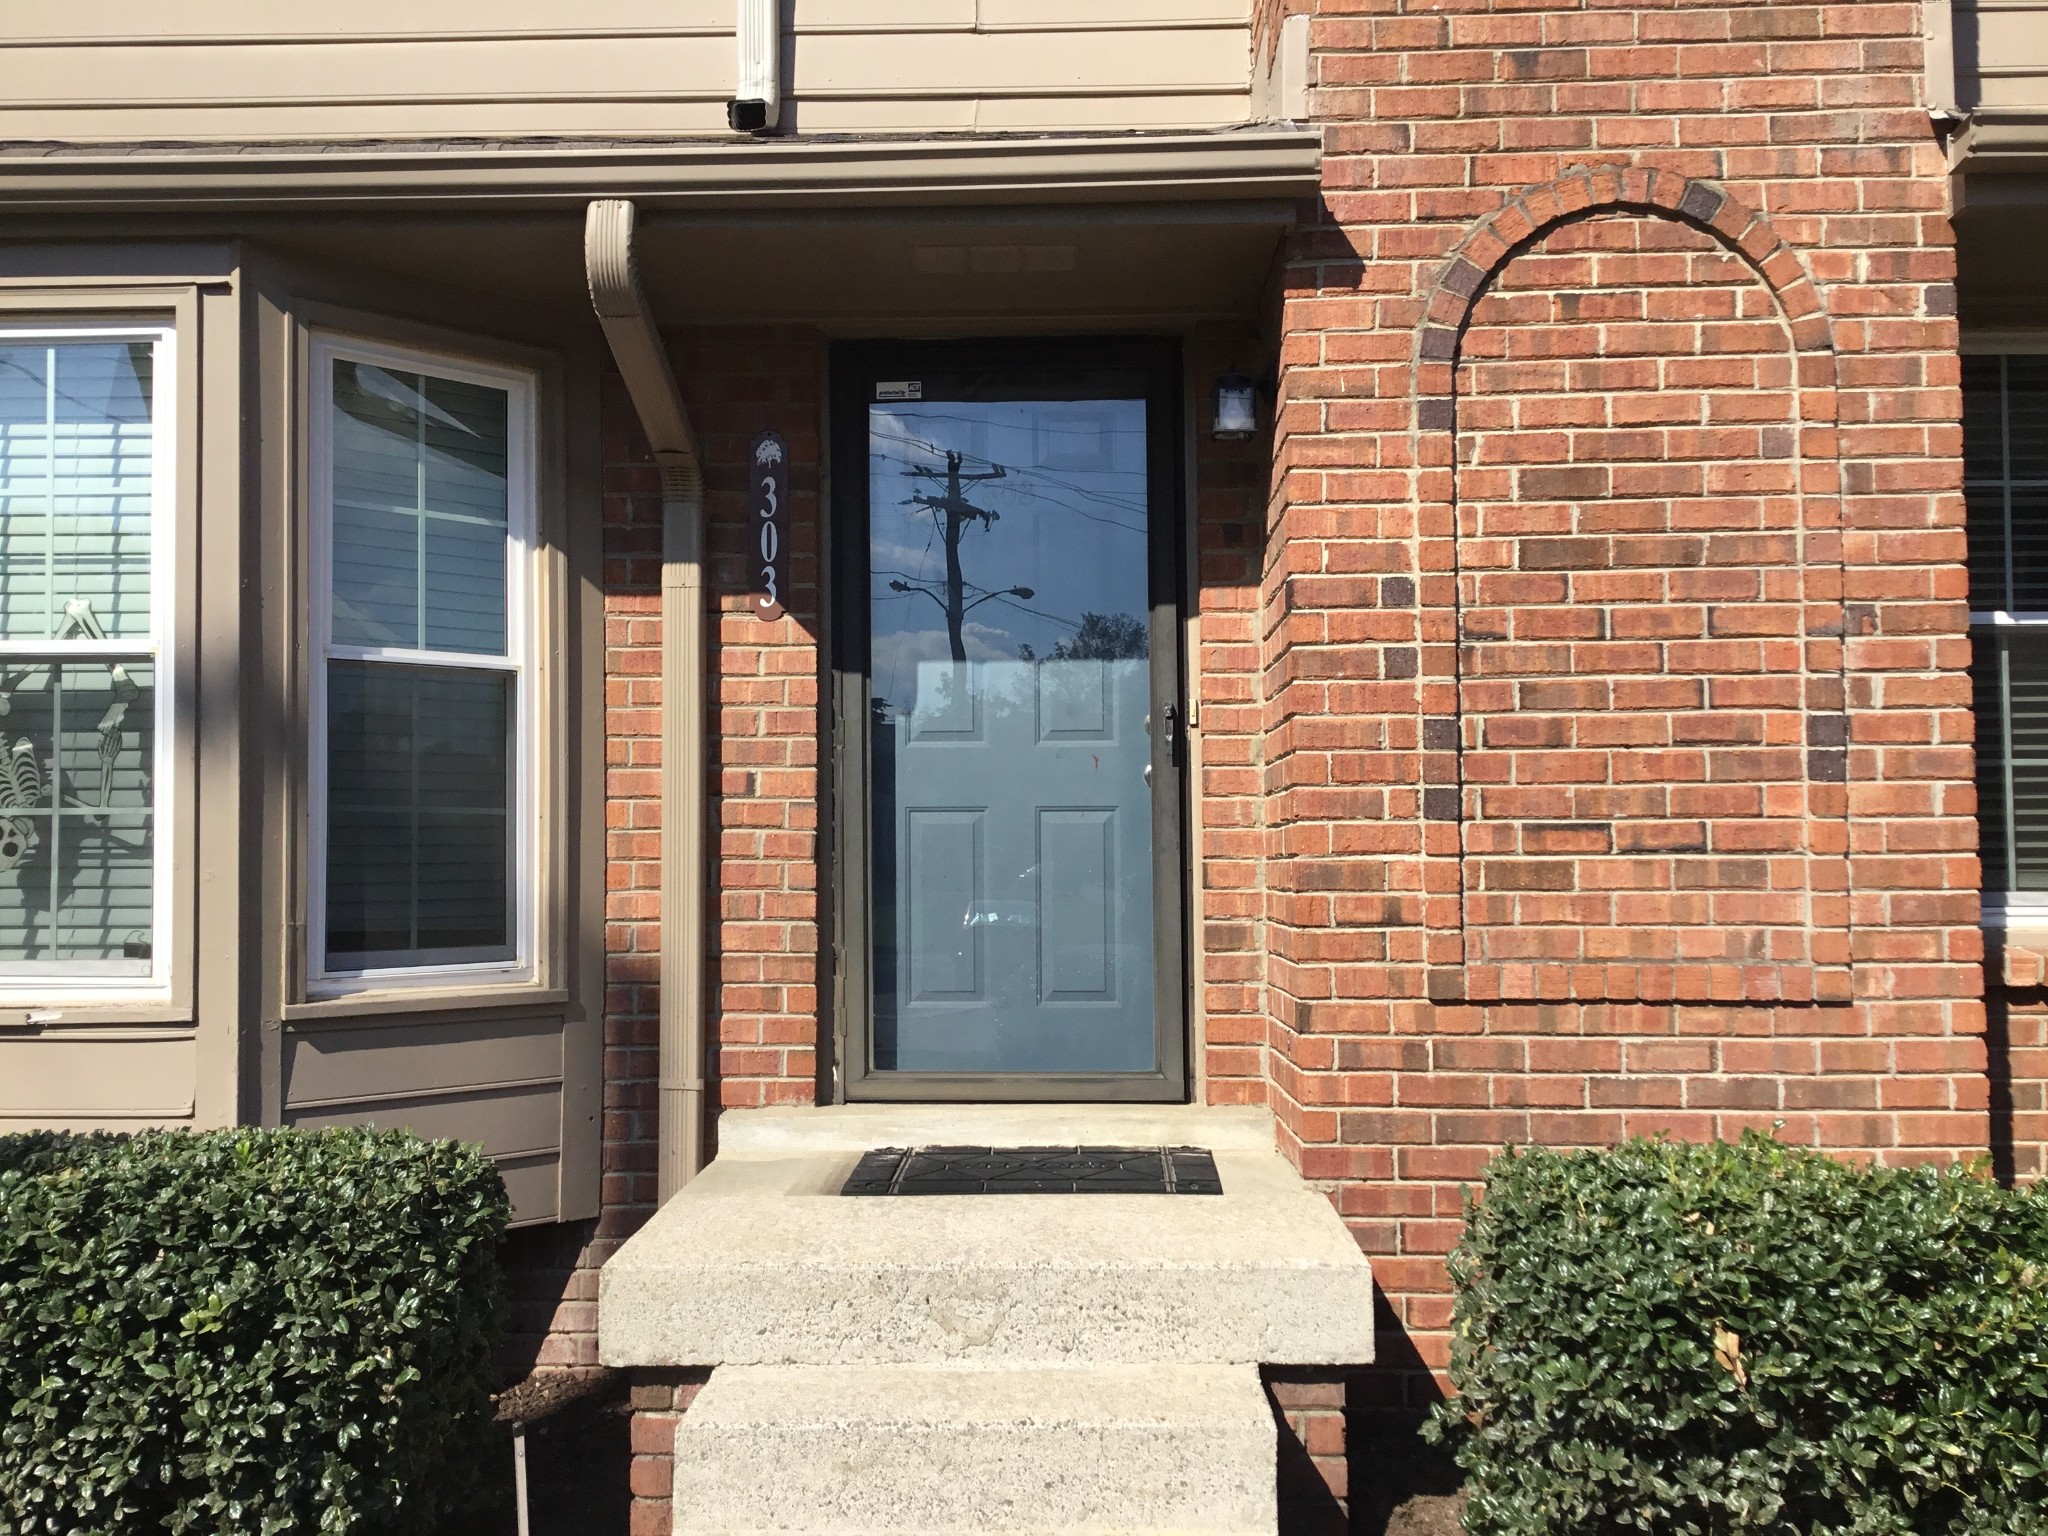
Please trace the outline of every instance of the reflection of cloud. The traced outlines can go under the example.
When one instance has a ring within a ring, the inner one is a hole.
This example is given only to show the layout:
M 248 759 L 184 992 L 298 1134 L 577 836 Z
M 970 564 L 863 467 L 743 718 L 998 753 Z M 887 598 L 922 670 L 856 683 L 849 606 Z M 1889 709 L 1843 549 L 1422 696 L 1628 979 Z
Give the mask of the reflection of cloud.
M 969 469 L 988 463 L 986 452 L 991 422 L 978 417 L 935 415 L 912 403 L 893 410 L 872 408 L 869 417 L 869 453 L 923 466 L 943 468 L 947 448 L 964 454 Z
M 872 643 L 872 690 L 876 697 L 887 701 L 893 712 L 907 713 L 915 707 L 919 663 L 951 663 L 950 640 L 942 628 L 875 634 Z M 963 639 L 970 662 L 1014 662 L 1017 657 L 1017 641 L 1008 631 L 971 621 L 963 624 Z
M 878 532 L 870 540 L 870 570 L 879 573 L 898 573 L 921 579 L 938 579 L 944 576 L 944 555 L 935 537 L 905 544 L 894 542 Z

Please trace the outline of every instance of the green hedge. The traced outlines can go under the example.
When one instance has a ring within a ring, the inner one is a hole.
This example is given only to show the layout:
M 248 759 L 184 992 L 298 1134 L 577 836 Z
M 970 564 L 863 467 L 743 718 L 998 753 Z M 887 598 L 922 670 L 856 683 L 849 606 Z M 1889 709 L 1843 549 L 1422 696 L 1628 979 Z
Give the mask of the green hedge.
M 1606 1536 L 1617 1532 L 1839 1536 L 2030 1536 L 2048 1530 L 2048 1197 L 2005 1191 L 1963 1170 L 1864 1170 L 1752 1135 L 1736 1146 L 1637 1141 L 1606 1153 L 1503 1152 L 1494 1162 L 1451 1265 L 1456 1296 L 1451 1377 L 1461 1396 L 1439 1407 L 1431 1431 L 1454 1439 L 1467 1479 L 1470 1536 Z
M 504 1300 L 498 1249 L 509 1211 L 500 1178 L 478 1150 L 393 1132 L 243 1130 L 196 1134 L 153 1132 L 128 1138 L 33 1135 L 0 1139 L 0 1536 L 422 1532 L 464 1496 L 490 1416 L 489 1392 Z

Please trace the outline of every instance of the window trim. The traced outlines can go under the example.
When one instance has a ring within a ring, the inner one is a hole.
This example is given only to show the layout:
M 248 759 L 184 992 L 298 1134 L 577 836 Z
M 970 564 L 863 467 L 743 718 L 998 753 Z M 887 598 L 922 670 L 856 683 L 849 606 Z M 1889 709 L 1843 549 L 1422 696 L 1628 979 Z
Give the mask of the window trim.
M 540 634 L 546 626 L 539 499 L 542 447 L 538 407 L 541 375 L 537 369 L 486 361 L 460 351 L 390 343 L 339 332 L 315 331 L 311 337 L 305 430 L 307 454 L 307 583 L 305 760 L 306 850 L 303 885 L 305 997 L 310 1001 L 376 993 L 416 994 L 432 990 L 530 987 L 542 978 L 540 781 L 544 771 Z M 511 763 L 516 774 L 510 871 L 513 957 L 507 960 L 329 970 L 325 945 L 327 820 L 327 672 L 334 660 L 358 660 L 514 674 Z M 506 390 L 508 402 L 506 651 L 503 656 L 335 644 L 332 639 L 332 368 L 341 359 Z
M 174 871 L 180 850 L 186 786 L 180 761 L 183 738 L 175 706 L 183 684 L 184 581 L 183 556 L 186 509 L 179 463 L 187 447 L 183 410 L 182 367 L 176 315 L 95 315 L 73 319 L 60 312 L 0 320 L 0 340 L 150 339 L 152 343 L 150 515 L 150 628 L 146 639 L 104 641 L 0 640 L 0 657 L 19 656 L 148 654 L 155 697 L 152 715 L 154 794 L 150 809 L 152 842 L 151 957 L 147 975 L 61 971 L 0 974 L 0 1009 L 27 1009 L 26 1023 L 54 1022 L 76 1004 L 178 1004 L 183 915 Z

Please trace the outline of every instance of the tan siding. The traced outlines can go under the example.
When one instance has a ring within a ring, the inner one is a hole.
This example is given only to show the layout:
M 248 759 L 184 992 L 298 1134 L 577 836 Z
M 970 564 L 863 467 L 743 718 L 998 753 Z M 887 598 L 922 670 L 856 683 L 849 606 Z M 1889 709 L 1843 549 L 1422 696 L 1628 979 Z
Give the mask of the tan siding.
M 195 1043 L 189 1032 L 152 1038 L 124 1032 L 100 1037 L 58 1034 L 0 1037 L 0 1134 L 23 1129 L 139 1129 L 145 1126 L 189 1123 L 194 1117 L 197 1073 Z
M 343 10 L 242 0 L 191 0 L 174 7 L 120 0 L 77 11 L 36 7 L 0 17 L 0 138 L 36 140 L 261 140 L 329 137 L 519 135 L 725 135 L 724 108 L 735 73 L 732 0 L 595 0 L 567 14 L 554 0 L 512 0 L 483 9 L 465 0 L 355 0 Z M 806 133 L 1210 127 L 1244 121 L 1251 107 L 1247 0 L 798 0 L 796 30 L 789 41 L 787 125 Z
M 367 1124 L 476 1143 L 499 1162 L 513 1196 L 516 1221 L 552 1220 L 558 1213 L 562 1132 L 563 1028 L 559 1018 L 509 1019 L 497 1017 L 485 1020 L 380 1022 L 375 1024 L 301 1027 L 288 1031 L 284 1049 L 284 1124 L 309 1128 Z
M 1965 108 L 2021 108 L 2048 109 L 2048 0 L 1955 0 L 1953 11 L 1956 36 L 1955 61 L 1959 102 Z

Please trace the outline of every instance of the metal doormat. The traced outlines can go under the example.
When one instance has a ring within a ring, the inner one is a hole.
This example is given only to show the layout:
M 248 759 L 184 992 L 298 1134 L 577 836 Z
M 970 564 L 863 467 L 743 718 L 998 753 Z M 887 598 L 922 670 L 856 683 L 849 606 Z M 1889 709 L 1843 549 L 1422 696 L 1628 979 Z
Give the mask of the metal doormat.
M 841 1191 L 841 1195 L 963 1195 L 1045 1193 L 1095 1193 L 1221 1195 L 1221 1182 L 1210 1150 L 1195 1148 L 1060 1147 L 995 1148 L 979 1147 L 882 1148 L 865 1153 Z

